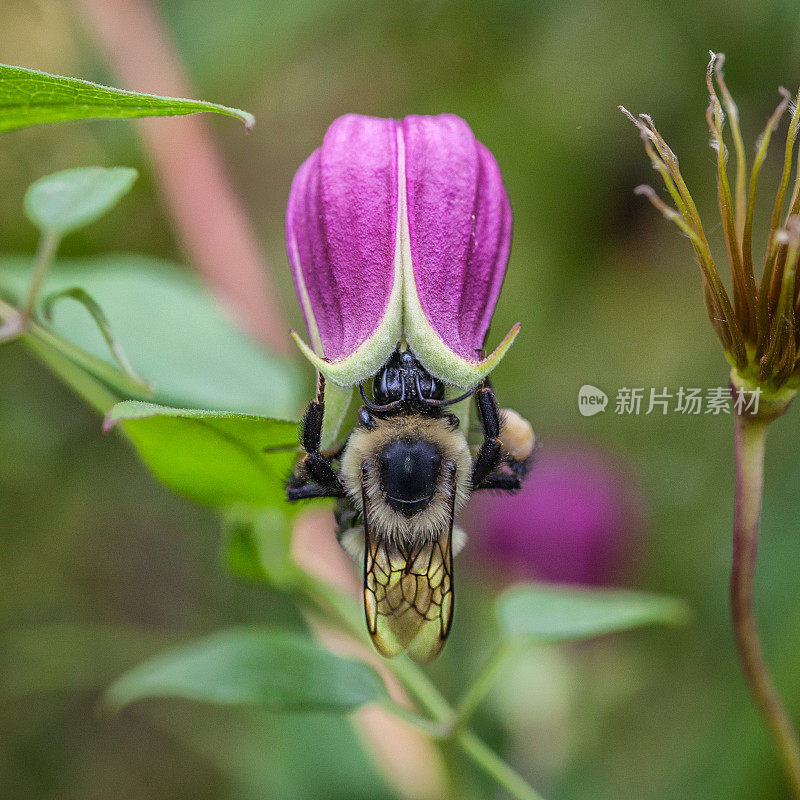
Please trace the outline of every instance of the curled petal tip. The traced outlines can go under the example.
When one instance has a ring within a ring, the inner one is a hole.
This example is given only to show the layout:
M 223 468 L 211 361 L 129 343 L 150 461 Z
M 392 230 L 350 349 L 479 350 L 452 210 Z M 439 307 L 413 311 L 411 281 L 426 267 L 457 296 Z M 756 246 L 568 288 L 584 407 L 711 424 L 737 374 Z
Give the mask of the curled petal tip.
M 431 373 L 440 379 L 462 390 L 471 390 L 496 368 L 514 341 L 520 329 L 520 323 L 516 323 L 490 355 L 480 360 L 467 359 L 453 352 L 430 327 L 420 335 L 419 329 L 414 329 L 414 336 L 409 338 L 409 345 L 420 360 Z
M 394 325 L 382 325 L 377 332 L 347 357 L 339 360 L 330 360 L 319 355 L 303 341 L 295 331 L 291 332 L 292 337 L 302 353 L 320 373 L 333 383 L 342 388 L 355 386 L 375 374 L 387 361 L 399 342 L 399 332 L 394 332 Z

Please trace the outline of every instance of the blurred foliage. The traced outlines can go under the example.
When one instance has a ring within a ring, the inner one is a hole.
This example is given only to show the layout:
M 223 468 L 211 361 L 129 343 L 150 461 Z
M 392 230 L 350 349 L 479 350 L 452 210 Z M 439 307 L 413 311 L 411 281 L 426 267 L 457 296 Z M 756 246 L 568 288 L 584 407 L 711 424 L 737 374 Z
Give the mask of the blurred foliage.
M 87 226 L 101 217 L 129 191 L 138 176 L 137 170 L 121 167 L 109 168 L 78 168 L 43 177 L 32 184 L 25 195 L 25 212 L 31 222 L 43 233 L 50 233 L 61 236 Z
M 263 350 L 236 327 L 195 277 L 169 263 L 144 256 L 113 254 L 77 260 L 62 260 L 53 267 L 43 286 L 46 295 L 77 285 L 88 291 L 104 311 L 117 338 L 134 367 L 155 385 L 154 399 L 169 405 L 266 414 L 290 418 L 303 402 L 299 368 Z M 96 357 L 109 359 L 108 346 L 85 310 L 76 304 L 61 303 L 53 311 L 52 329 Z M 30 278 L 31 262 L 29 257 L 0 257 L 0 293 L 12 299 L 21 298 Z
M 575 399 L 580 385 L 591 382 L 613 396 L 618 387 L 724 386 L 728 373 L 708 328 L 691 251 L 631 189 L 652 178 L 638 139 L 614 106 L 651 112 L 676 152 L 701 212 L 714 209 L 714 159 L 706 144 L 704 71 L 708 48 L 727 53 L 727 80 L 739 103 L 746 142 L 752 142 L 777 101 L 776 86 L 797 84 L 798 11 L 789 0 L 640 4 L 631 0 L 402 2 L 159 1 L 198 95 L 248 107 L 259 120 L 251 138 L 212 121 L 233 176 L 265 240 L 293 327 L 303 327 L 283 252 L 283 212 L 291 177 L 335 116 L 348 111 L 389 115 L 451 111 L 464 116 L 501 163 L 515 212 L 515 243 L 494 330 L 522 321 L 524 329 L 495 379 L 499 397 L 530 417 L 542 441 L 588 439 L 629 460 L 649 496 L 652 520 L 641 569 L 629 585 L 686 597 L 695 610 L 694 626 L 684 633 L 653 631 L 533 656 L 511 669 L 475 722 L 551 800 L 782 798 L 782 779 L 737 669 L 727 615 L 727 578 L 732 491 L 731 420 L 718 417 L 579 415 Z M 65 653 L 61 632 L 79 624 L 125 626 L 132 632 L 114 657 L 113 670 L 135 664 L 151 650 L 135 631 L 159 628 L 172 643 L 229 625 L 264 622 L 299 628 L 298 614 L 279 594 L 232 579 L 219 568 L 217 519 L 155 484 L 121 440 L 100 435 L 99 420 L 15 345 L 0 349 L 0 630 L 51 629 L 50 650 L 33 654 L 45 666 Z M 72 695 L 41 691 L 0 700 L 0 796 L 11 798 L 377 798 L 390 796 L 352 729 L 338 719 L 159 705 L 100 720 L 94 713 L 99 683 Z M 182 260 L 133 128 L 105 121 L 9 133 L 0 141 L 0 244 L 27 262 L 36 240 L 20 209 L 26 186 L 48 172 L 88 164 L 131 164 L 143 175 L 126 202 L 125 225 L 109 216 L 64 242 L 72 283 L 102 282 L 130 257 L 96 259 L 98 252 L 131 251 L 162 264 Z M 796 718 L 800 715 L 798 597 L 792 565 L 796 562 L 800 439 L 793 410 L 775 426 L 769 450 L 757 604 L 768 656 Z M 112 82 L 73 4 L 11 0 L 0 9 L 4 61 Z M 451 641 L 430 674 L 454 698 L 488 657 L 491 600 L 500 582 L 467 550 L 458 558 L 459 610 Z M 105 347 L 82 308 L 64 303 L 55 309 L 55 324 L 79 327 Z M 123 343 L 126 314 L 114 310 L 111 287 L 102 304 Z M 778 173 L 774 153 L 761 178 L 765 189 Z M 10 686 L 8 662 L 0 658 L 2 687 Z M 248 385 L 267 393 L 274 384 L 258 379 Z M 711 230 L 711 244 L 722 250 L 721 232 Z M 286 400 L 296 414 L 302 399 L 294 394 Z

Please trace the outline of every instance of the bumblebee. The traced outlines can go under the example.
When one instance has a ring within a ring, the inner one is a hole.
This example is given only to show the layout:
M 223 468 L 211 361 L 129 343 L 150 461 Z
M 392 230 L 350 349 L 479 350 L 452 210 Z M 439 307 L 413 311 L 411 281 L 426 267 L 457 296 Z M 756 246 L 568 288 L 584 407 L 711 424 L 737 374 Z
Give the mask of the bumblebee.
M 514 411 L 500 410 L 488 377 L 462 396 L 445 400 L 445 384 L 430 374 L 408 348 L 399 347 L 373 379 L 371 400 L 361 383 L 359 389 L 363 404 L 358 411 L 358 422 L 342 446 L 323 453 L 320 448 L 325 406 L 325 378 L 319 375 L 317 396 L 309 405 L 302 424 L 302 444 L 305 451 L 286 487 L 289 501 L 313 498 L 336 498 L 337 538 L 346 551 L 363 564 L 364 607 L 368 631 L 379 653 L 390 658 L 406 650 L 416 661 L 430 661 L 440 652 L 452 625 L 454 604 L 453 557 L 463 544 L 465 536 L 454 524 L 454 517 L 473 491 L 493 489 L 514 492 L 520 488 L 530 466 L 535 440 L 530 424 Z M 471 396 L 475 398 L 483 440 L 474 458 L 458 417 L 447 408 Z

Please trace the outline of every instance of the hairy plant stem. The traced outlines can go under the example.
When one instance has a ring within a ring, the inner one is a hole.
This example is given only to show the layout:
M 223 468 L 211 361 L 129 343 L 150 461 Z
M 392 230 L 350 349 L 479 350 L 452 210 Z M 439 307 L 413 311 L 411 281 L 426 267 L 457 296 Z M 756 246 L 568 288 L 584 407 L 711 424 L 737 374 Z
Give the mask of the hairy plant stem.
M 383 662 L 410 693 L 420 708 L 431 716 L 431 720 L 419 719 L 412 713 L 403 712 L 400 716 L 415 725 L 435 741 L 454 741 L 471 760 L 517 800 L 545 800 L 527 783 L 524 778 L 471 731 L 461 726 L 456 727 L 457 713 L 420 667 L 405 656 Z M 362 614 L 351 600 L 339 591 L 305 572 L 299 571 L 294 586 L 307 602 L 333 620 L 341 627 L 361 641 L 365 640 L 365 626 Z
M 745 414 L 735 414 L 735 454 L 736 476 L 732 565 L 730 585 L 730 598 L 733 628 L 741 665 L 751 693 L 766 722 L 778 751 L 794 797 L 800 800 L 800 745 L 790 717 L 779 695 L 764 658 L 754 611 L 753 586 L 762 500 L 764 454 L 768 425 L 772 418 L 760 418 Z

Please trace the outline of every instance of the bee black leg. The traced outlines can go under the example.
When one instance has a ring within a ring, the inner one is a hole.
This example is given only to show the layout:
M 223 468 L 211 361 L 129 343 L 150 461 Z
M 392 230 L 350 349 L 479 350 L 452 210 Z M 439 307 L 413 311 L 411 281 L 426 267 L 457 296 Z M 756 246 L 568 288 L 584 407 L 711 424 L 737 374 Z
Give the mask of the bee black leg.
M 325 404 L 324 398 L 325 380 L 323 375 L 319 373 L 318 382 L 317 397 L 309 403 L 302 425 L 302 444 L 307 453 L 298 465 L 299 469 L 290 479 L 287 485 L 287 498 L 289 501 L 314 497 L 344 497 L 344 490 L 335 471 L 331 465 L 330 458 L 322 454 L 320 450 Z
M 337 498 L 343 496 L 340 491 L 333 492 L 330 487 L 314 483 L 307 482 L 303 479 L 292 476 L 288 482 L 286 491 L 287 499 L 291 502 L 307 499 L 332 498 Z
M 480 487 L 484 480 L 500 465 L 502 444 L 499 438 L 501 421 L 499 408 L 492 388 L 488 378 L 485 378 L 475 392 L 478 414 L 484 434 L 484 440 L 474 462 L 472 476 L 472 489 Z
M 522 485 L 522 479 L 516 474 L 498 471 L 494 471 L 487 475 L 481 483 L 474 487 L 474 491 L 483 490 L 500 490 L 514 492 L 520 489 Z

